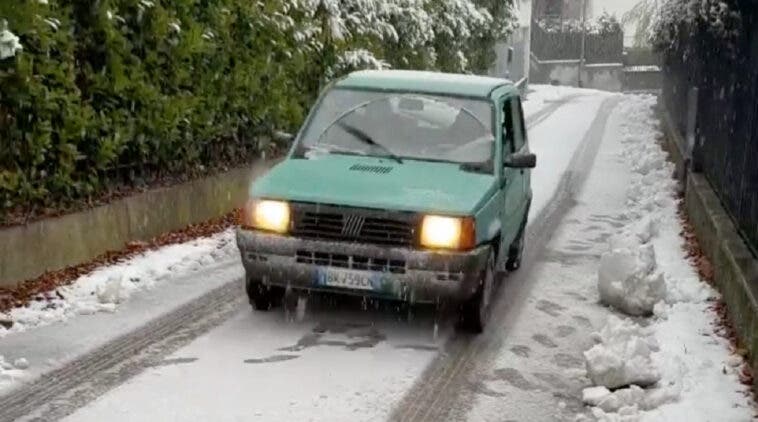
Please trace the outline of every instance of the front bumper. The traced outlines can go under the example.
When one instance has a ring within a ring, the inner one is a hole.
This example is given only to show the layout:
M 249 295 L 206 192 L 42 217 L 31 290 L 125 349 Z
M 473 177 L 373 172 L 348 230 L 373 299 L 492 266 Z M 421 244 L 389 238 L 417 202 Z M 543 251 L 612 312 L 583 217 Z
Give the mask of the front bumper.
M 345 242 L 335 242 L 303 239 L 260 232 L 239 228 L 236 235 L 243 264 L 247 273 L 255 277 L 259 277 L 264 284 L 297 288 L 390 298 L 414 302 L 434 302 L 441 299 L 465 300 L 471 298 L 478 289 L 481 272 L 485 266 L 490 246 L 482 246 L 467 252 L 437 252 Z M 370 290 L 326 286 L 324 282 L 324 271 L 365 273 L 382 279 Z

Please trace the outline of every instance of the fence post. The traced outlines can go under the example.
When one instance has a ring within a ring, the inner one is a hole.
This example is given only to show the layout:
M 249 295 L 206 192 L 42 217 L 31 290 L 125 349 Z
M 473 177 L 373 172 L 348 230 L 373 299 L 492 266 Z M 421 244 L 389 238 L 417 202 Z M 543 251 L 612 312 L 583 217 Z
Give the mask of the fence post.
M 686 131 L 685 162 L 685 179 L 687 171 L 691 170 L 695 172 L 699 172 L 701 168 L 699 153 L 700 146 L 696 145 L 697 137 L 697 119 L 698 97 L 699 91 L 698 87 L 691 87 L 688 92 L 687 101 Z
M 584 86 L 582 73 L 584 70 L 584 66 L 586 51 L 586 22 L 587 0 L 582 0 L 582 19 L 581 23 L 582 27 L 581 38 L 581 43 L 580 58 L 578 66 L 578 72 L 577 85 L 580 89 Z

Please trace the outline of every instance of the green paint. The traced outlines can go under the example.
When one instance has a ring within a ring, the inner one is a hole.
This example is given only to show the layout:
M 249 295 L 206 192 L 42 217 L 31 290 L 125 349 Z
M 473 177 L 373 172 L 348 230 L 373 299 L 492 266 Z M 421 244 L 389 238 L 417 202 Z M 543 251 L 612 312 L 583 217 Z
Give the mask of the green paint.
M 531 193 L 529 169 L 503 168 L 504 158 L 514 151 L 505 139 L 501 122 L 512 113 L 516 113 L 506 101 L 519 95 L 514 86 L 506 80 L 493 78 L 410 71 L 362 71 L 353 73 L 336 82 L 331 87 L 398 92 L 422 93 L 475 98 L 489 101 L 496 112 L 493 117 L 496 145 L 494 153 L 495 169 L 490 174 L 463 170 L 458 163 L 426 161 L 405 158 L 402 164 L 384 157 L 322 153 L 299 158 L 294 153 L 251 186 L 250 197 L 387 210 L 404 211 L 443 215 L 475 217 L 478 243 L 488 242 L 499 236 L 502 250 L 506 249 L 515 238 L 526 217 Z M 357 171 L 350 168 L 356 165 L 387 167 L 383 172 Z M 521 152 L 528 152 L 527 144 Z

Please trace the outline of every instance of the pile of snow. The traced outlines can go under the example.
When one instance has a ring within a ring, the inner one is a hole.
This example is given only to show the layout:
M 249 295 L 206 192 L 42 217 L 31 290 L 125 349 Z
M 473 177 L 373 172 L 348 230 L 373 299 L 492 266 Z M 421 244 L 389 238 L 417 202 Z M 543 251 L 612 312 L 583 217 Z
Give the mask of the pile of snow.
M 716 292 L 701 280 L 684 253 L 676 202 L 676 182 L 672 179 L 673 165 L 667 161 L 665 153 L 655 141 L 659 137 L 653 107 L 657 100 L 652 96 L 630 96 L 620 103 L 618 113 L 624 117 L 619 127 L 622 148 L 621 159 L 630 164 L 631 179 L 626 194 L 626 208 L 620 216 L 625 223 L 608 241 L 608 252 L 601 257 L 598 273 L 598 288 L 601 302 L 627 315 L 652 317 L 645 320 L 633 320 L 610 316 L 604 328 L 595 335 L 596 344 L 584 353 L 587 375 L 594 385 L 584 390 L 582 400 L 590 407 L 591 417 L 598 421 L 679 420 L 749 420 L 752 413 L 745 387 L 739 384 L 738 372 L 744 361 L 730 349 L 728 341 L 716 335 L 713 327 L 714 315 L 709 308 L 709 300 L 716 296 Z M 581 414 L 577 420 L 592 420 Z
M 103 267 L 79 278 L 69 285 L 58 288 L 52 298 L 31 302 L 27 306 L 11 309 L 2 319 L 12 321 L 11 328 L 0 327 L 0 338 L 10 333 L 19 332 L 32 328 L 66 320 L 72 316 L 114 311 L 118 305 L 126 301 L 136 292 L 150 289 L 156 284 L 170 277 L 185 274 L 199 270 L 212 264 L 236 257 L 238 253 L 232 229 L 213 236 L 196 239 L 185 243 L 166 246 L 158 249 L 148 251 L 117 264 Z
M 588 376 L 595 385 L 602 386 L 612 389 L 632 385 L 647 386 L 652 385 L 660 380 L 660 375 L 651 358 L 651 353 L 660 349 L 651 331 L 627 319 L 623 319 L 610 315 L 602 330 L 594 335 L 597 344 L 588 350 L 584 354 Z
M 603 421 L 603 417 L 613 419 L 608 413 L 616 413 L 620 416 L 637 416 L 639 410 L 651 410 L 669 402 L 675 401 L 679 396 L 681 390 L 678 385 L 658 388 L 644 389 L 636 385 L 632 385 L 627 388 L 612 391 L 603 386 L 585 388 L 582 393 L 582 398 L 585 403 L 594 407 L 593 416 Z
M 668 215 L 675 206 L 674 196 L 677 183 L 671 177 L 673 169 L 659 145 L 655 143 L 656 133 L 650 122 L 655 120 L 651 110 L 656 98 L 651 96 L 624 101 L 619 106 L 625 115 L 633 116 L 622 128 L 623 158 L 631 164 L 632 179 L 627 190 L 627 209 L 624 216 L 629 223 L 609 239 L 609 251 L 601 257 L 598 275 L 598 287 L 601 302 L 631 316 L 647 316 L 653 313 L 655 305 L 667 299 L 666 281 L 663 272 L 659 270 L 653 241 L 659 235 L 661 221 L 676 224 Z
M 601 302 L 613 307 L 627 314 L 635 316 L 649 315 L 653 313 L 654 306 L 665 298 L 666 289 L 663 273 L 658 270 L 653 245 L 642 245 L 632 249 L 628 248 L 614 249 L 602 256 L 598 273 L 598 286 Z
M 12 361 L 6 361 L 3 355 L 0 355 L 0 387 L 4 384 L 12 382 L 21 377 L 26 369 L 28 369 L 29 365 L 28 361 L 24 358 L 18 358 Z

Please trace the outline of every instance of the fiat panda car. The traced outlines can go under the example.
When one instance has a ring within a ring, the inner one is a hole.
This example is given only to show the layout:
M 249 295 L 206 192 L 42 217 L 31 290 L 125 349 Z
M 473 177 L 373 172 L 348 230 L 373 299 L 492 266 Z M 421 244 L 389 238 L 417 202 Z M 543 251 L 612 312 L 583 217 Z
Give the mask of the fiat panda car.
M 242 223 L 236 235 L 245 271 L 246 292 L 254 309 L 264 311 L 279 303 L 286 291 L 310 290 L 393 299 L 416 303 L 452 301 L 459 305 L 462 326 L 479 333 L 487 321 L 498 272 L 517 270 L 521 264 L 528 213 L 531 201 L 530 172 L 537 160 L 529 150 L 519 91 L 507 79 L 415 71 L 358 71 L 336 81 L 325 89 L 299 132 L 286 159 L 252 183 Z

